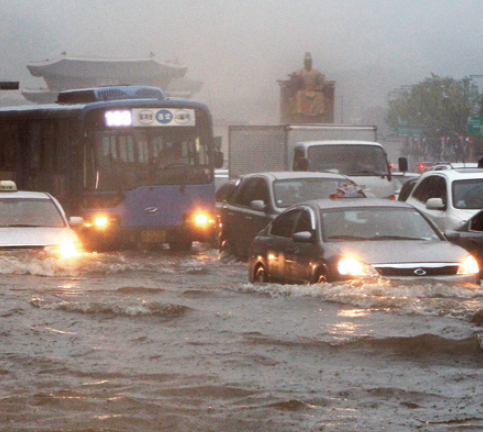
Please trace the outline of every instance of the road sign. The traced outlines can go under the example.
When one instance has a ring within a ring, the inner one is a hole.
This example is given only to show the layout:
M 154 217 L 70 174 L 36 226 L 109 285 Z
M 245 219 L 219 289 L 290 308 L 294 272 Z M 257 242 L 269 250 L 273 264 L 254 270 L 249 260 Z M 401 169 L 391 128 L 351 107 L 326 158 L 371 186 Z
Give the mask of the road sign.
M 472 116 L 468 118 L 467 123 L 467 134 L 470 135 L 483 135 L 483 116 Z
M 413 128 L 405 126 L 400 125 L 398 128 L 398 136 L 401 137 L 409 137 L 414 136 L 421 137 L 423 136 L 423 132 L 422 128 Z

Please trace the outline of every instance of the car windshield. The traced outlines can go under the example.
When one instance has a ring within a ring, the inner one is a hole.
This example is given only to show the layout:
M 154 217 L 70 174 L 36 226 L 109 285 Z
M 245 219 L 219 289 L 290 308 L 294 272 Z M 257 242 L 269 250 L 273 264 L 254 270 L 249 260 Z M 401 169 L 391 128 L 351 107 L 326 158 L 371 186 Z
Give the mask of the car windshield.
M 454 207 L 462 209 L 479 209 L 483 208 L 483 178 L 477 178 L 479 179 L 463 180 L 454 181 L 452 189 Z
M 309 149 L 309 171 L 328 171 L 348 175 L 387 175 L 389 172 L 384 151 L 380 146 L 366 145 L 345 145 L 329 145 L 311 146 Z
M 58 227 L 60 228 L 65 226 L 63 218 L 56 207 L 53 202 L 48 199 L 36 199 L 4 198 L 0 200 L 0 228 L 3 227 L 17 228 L 22 227 Z
M 314 199 L 327 198 L 337 190 L 337 188 L 348 182 L 346 179 L 314 178 L 298 178 L 296 179 L 278 180 L 273 183 L 273 188 L 274 196 L 277 207 L 285 208 L 300 202 Z
M 321 223 L 323 236 L 325 241 L 367 241 L 390 240 L 420 240 L 433 241 L 443 239 L 440 235 L 424 218 L 420 213 L 413 209 L 380 207 L 370 208 L 353 208 L 325 210 L 321 211 Z

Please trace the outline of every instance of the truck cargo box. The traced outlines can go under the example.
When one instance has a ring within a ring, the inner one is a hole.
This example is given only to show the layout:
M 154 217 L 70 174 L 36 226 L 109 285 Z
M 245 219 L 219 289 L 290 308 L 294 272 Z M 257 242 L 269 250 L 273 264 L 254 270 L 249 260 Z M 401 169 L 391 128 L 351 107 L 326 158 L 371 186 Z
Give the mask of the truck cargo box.
M 298 142 L 314 140 L 352 140 L 377 141 L 377 126 L 324 124 L 302 125 L 286 125 L 235 125 L 229 126 L 229 145 L 228 166 L 230 178 L 236 178 L 244 174 L 258 172 L 291 170 L 293 158 L 293 150 Z

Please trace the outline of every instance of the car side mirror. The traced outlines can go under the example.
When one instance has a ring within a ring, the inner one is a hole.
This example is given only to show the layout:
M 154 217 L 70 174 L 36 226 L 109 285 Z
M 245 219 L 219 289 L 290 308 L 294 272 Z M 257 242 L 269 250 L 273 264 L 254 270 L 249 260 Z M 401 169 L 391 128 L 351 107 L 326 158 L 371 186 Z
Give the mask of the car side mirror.
M 408 171 L 408 161 L 406 157 L 399 157 L 398 160 L 398 168 L 400 172 L 404 172 L 403 173 Z
M 426 208 L 432 210 L 443 210 L 445 207 L 444 203 L 442 199 L 443 198 L 429 198 L 426 203 Z
M 254 200 L 250 202 L 250 208 L 253 210 L 260 211 L 264 211 L 266 207 L 266 206 L 263 200 Z
M 217 168 L 222 168 L 224 163 L 224 156 L 223 152 L 219 150 L 215 150 L 214 153 L 214 167 Z
M 68 221 L 71 227 L 76 227 L 80 226 L 84 224 L 84 220 L 82 217 L 72 216 L 74 217 L 70 217 Z
M 445 235 L 446 239 L 453 242 L 459 240 L 460 238 L 460 233 L 456 231 L 452 230 L 446 230 L 444 233 L 444 237 Z
M 298 232 L 293 234 L 292 239 L 293 241 L 303 243 L 307 243 L 311 242 L 312 238 L 312 233 L 308 231 L 301 231 L 303 232 Z

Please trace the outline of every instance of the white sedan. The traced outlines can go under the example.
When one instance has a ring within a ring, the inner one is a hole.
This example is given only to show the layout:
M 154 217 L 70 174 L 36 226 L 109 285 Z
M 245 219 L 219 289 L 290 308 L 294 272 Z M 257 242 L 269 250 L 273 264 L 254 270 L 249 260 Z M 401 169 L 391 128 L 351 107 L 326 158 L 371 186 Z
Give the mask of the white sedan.
M 81 225 L 84 220 L 78 216 L 67 219 L 64 211 L 59 202 L 50 194 L 43 192 L 18 191 L 14 182 L 10 181 L 0 181 L 0 250 L 13 250 L 20 249 L 39 250 L 49 252 L 61 257 L 66 258 L 78 255 L 82 248 L 79 238 L 71 227 Z

